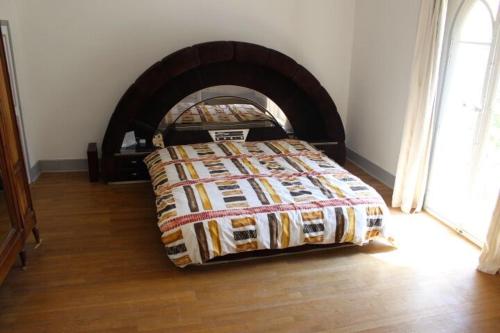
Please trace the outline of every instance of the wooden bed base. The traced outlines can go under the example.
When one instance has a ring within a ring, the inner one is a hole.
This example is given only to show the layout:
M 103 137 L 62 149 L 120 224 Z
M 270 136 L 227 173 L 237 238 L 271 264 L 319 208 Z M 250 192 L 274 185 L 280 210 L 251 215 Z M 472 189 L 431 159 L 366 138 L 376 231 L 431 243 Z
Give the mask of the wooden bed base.
M 359 246 L 351 243 L 342 243 L 340 244 L 307 244 L 299 246 L 282 249 L 264 249 L 234 254 L 230 254 L 220 257 L 215 258 L 201 265 L 193 265 L 187 267 L 197 267 L 209 265 L 215 265 L 238 261 L 247 261 L 280 256 L 292 255 L 298 253 L 316 252 L 348 247 L 357 247 Z

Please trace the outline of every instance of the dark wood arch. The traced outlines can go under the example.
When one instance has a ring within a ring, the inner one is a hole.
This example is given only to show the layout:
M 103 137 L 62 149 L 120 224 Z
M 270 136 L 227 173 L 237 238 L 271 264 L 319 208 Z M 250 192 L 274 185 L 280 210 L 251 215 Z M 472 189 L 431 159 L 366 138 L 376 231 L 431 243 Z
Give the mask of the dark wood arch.
M 112 167 L 114 155 L 119 152 L 126 131 L 134 130 L 137 136 L 144 138 L 149 142 L 165 114 L 176 104 L 186 96 L 201 89 L 217 85 L 237 85 L 257 90 L 270 98 L 283 110 L 293 127 L 297 137 L 304 140 L 318 142 L 337 142 L 338 159 L 341 163 L 345 157 L 345 135 L 343 125 L 334 102 L 326 90 L 309 71 L 289 57 L 277 51 L 261 46 L 244 42 L 217 41 L 199 44 L 182 49 L 169 55 L 146 70 L 128 89 L 119 101 L 107 127 L 102 146 L 103 169 L 105 176 Z

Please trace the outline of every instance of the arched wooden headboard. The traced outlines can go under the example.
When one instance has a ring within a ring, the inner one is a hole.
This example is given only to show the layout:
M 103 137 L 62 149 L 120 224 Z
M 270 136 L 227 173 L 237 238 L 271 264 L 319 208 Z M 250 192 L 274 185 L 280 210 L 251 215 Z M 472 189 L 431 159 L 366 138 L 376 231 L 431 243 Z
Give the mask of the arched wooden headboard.
M 217 41 L 199 44 L 179 50 L 151 66 L 130 86 L 120 100 L 109 122 L 102 145 L 102 159 L 104 175 L 107 179 L 114 168 L 114 155 L 119 152 L 125 133 L 132 130 L 140 137 L 145 138 L 149 143 L 165 113 L 186 96 L 201 89 L 218 85 L 237 85 L 257 90 L 271 99 L 283 110 L 291 124 L 297 137 L 304 140 L 316 142 L 336 142 L 336 159 L 342 163 L 345 158 L 345 135 L 343 125 L 334 102 L 326 90 L 309 71 L 289 57 L 277 51 L 261 46 L 249 43 L 229 41 Z

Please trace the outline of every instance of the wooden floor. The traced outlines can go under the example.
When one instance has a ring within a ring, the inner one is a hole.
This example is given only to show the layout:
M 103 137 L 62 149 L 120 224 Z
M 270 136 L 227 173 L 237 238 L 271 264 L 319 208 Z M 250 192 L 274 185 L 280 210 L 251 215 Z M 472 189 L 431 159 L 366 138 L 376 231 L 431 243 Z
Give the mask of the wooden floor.
M 312 332 L 500 332 L 500 277 L 475 272 L 478 249 L 426 215 L 408 216 L 394 212 L 393 221 L 401 246 L 396 250 L 382 244 L 374 244 L 361 248 L 349 248 L 201 268 L 177 269 L 168 260 L 161 245 L 159 232 L 156 227 L 153 196 L 149 184 L 109 185 L 88 183 L 83 173 L 43 174 L 33 187 L 35 205 L 43 240 L 42 246 L 35 250 L 32 241 L 28 246 L 28 268 L 25 272 L 15 266 L 0 289 L 0 332 Z M 351 165 L 351 170 L 372 184 L 388 199 L 390 191 Z

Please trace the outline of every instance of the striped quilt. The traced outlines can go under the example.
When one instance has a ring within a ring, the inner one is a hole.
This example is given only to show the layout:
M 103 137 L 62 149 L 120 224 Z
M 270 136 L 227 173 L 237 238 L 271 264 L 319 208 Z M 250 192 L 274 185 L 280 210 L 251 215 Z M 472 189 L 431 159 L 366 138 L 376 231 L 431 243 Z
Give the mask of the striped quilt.
M 214 258 L 229 254 L 262 249 L 280 249 L 307 244 L 352 243 L 361 245 L 373 238 L 385 235 L 385 219 L 387 208 L 379 194 L 374 190 L 306 142 L 297 140 L 279 140 L 262 142 L 226 142 L 171 146 L 151 153 L 145 160 L 149 170 L 156 199 L 159 227 L 162 233 L 162 241 L 169 257 L 177 266 L 182 267 L 192 264 L 202 264 Z

